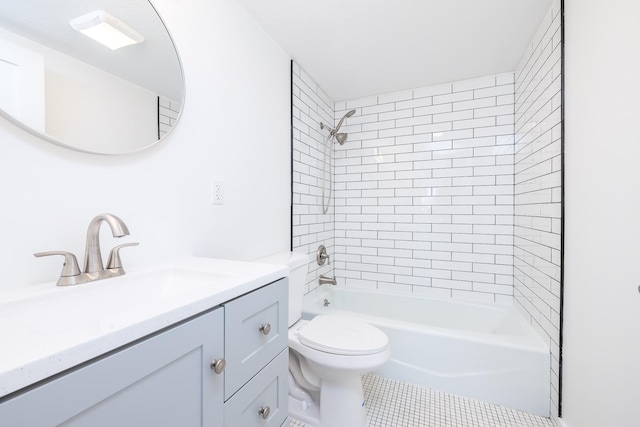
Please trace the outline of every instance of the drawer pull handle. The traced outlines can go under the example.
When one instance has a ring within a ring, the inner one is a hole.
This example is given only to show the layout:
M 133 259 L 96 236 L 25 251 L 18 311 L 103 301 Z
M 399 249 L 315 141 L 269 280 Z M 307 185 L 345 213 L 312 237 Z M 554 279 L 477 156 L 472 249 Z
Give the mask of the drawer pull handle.
M 260 325 L 259 329 L 262 334 L 266 336 L 267 335 L 270 333 L 271 329 L 271 325 L 268 323 Z
M 270 413 L 270 407 L 268 406 L 264 407 L 261 407 L 259 411 L 259 413 L 264 420 L 265 420 L 269 417 Z
M 224 358 L 219 358 L 221 359 L 215 359 L 212 361 L 210 366 L 213 371 L 217 374 L 221 374 L 224 370 L 226 366 L 226 362 Z

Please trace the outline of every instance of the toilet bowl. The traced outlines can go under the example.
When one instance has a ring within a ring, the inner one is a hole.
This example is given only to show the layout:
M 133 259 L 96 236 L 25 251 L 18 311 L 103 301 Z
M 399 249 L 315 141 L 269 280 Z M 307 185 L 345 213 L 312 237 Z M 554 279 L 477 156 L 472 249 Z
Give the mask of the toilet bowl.
M 376 369 L 386 362 L 390 356 L 388 338 L 383 332 L 369 324 L 355 319 L 333 315 L 319 315 L 310 320 L 301 320 L 303 295 L 306 282 L 306 274 L 309 257 L 305 254 L 286 252 L 258 260 L 259 262 L 284 265 L 288 265 L 290 269 L 289 284 L 289 394 L 289 414 L 299 420 L 317 427 L 365 427 L 367 423 L 361 376 Z
M 289 393 L 289 414 L 295 418 L 318 427 L 357 427 L 367 426 L 366 411 L 361 380 L 361 375 L 375 370 L 390 358 L 388 339 L 384 333 L 370 325 L 352 319 L 320 315 L 309 321 L 300 320 L 289 328 L 290 366 L 290 373 L 296 385 L 309 395 Z

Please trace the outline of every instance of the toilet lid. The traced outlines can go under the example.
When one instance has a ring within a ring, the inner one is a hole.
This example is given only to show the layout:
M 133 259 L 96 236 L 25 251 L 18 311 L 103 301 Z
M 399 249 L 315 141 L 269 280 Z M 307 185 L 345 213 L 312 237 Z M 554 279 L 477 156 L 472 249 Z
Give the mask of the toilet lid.
M 328 353 L 343 355 L 363 355 L 377 353 L 384 350 L 388 345 L 388 338 L 383 332 L 369 324 L 355 319 L 333 315 L 318 315 L 297 332 L 299 340 L 305 346 Z

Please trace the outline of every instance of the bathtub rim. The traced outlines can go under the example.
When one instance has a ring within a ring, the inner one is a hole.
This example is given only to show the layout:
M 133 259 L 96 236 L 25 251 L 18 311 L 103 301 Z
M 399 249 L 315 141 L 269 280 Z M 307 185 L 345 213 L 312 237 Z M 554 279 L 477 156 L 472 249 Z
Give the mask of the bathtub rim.
M 460 305 L 503 310 L 512 314 L 525 334 L 519 335 L 495 334 L 484 332 L 441 327 L 394 319 L 351 311 L 337 309 L 330 307 L 324 312 L 317 309 L 325 298 L 333 292 L 372 293 L 372 290 L 356 288 L 350 288 L 343 286 L 321 287 L 306 294 L 303 303 L 303 318 L 309 319 L 319 314 L 331 314 L 352 317 L 391 329 L 400 330 L 408 330 L 414 332 L 427 332 L 432 335 L 451 336 L 479 343 L 487 343 L 504 347 L 525 349 L 531 351 L 550 354 L 550 347 L 533 327 L 522 315 L 513 304 L 493 303 L 459 300 L 448 298 L 441 298 L 384 290 L 375 290 L 375 294 L 381 294 L 391 297 L 409 297 Z

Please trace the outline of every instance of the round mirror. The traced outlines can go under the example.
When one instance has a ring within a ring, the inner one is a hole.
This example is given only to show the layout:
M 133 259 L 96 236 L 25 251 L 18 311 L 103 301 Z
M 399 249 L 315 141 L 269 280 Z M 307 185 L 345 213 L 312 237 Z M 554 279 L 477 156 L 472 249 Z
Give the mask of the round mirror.
M 172 39 L 152 4 L 145 0 L 4 0 L 0 4 L 0 115 L 28 131 L 53 143 L 79 151 L 102 154 L 121 154 L 135 152 L 155 144 L 171 131 L 179 118 L 184 98 L 184 82 L 182 68 Z

